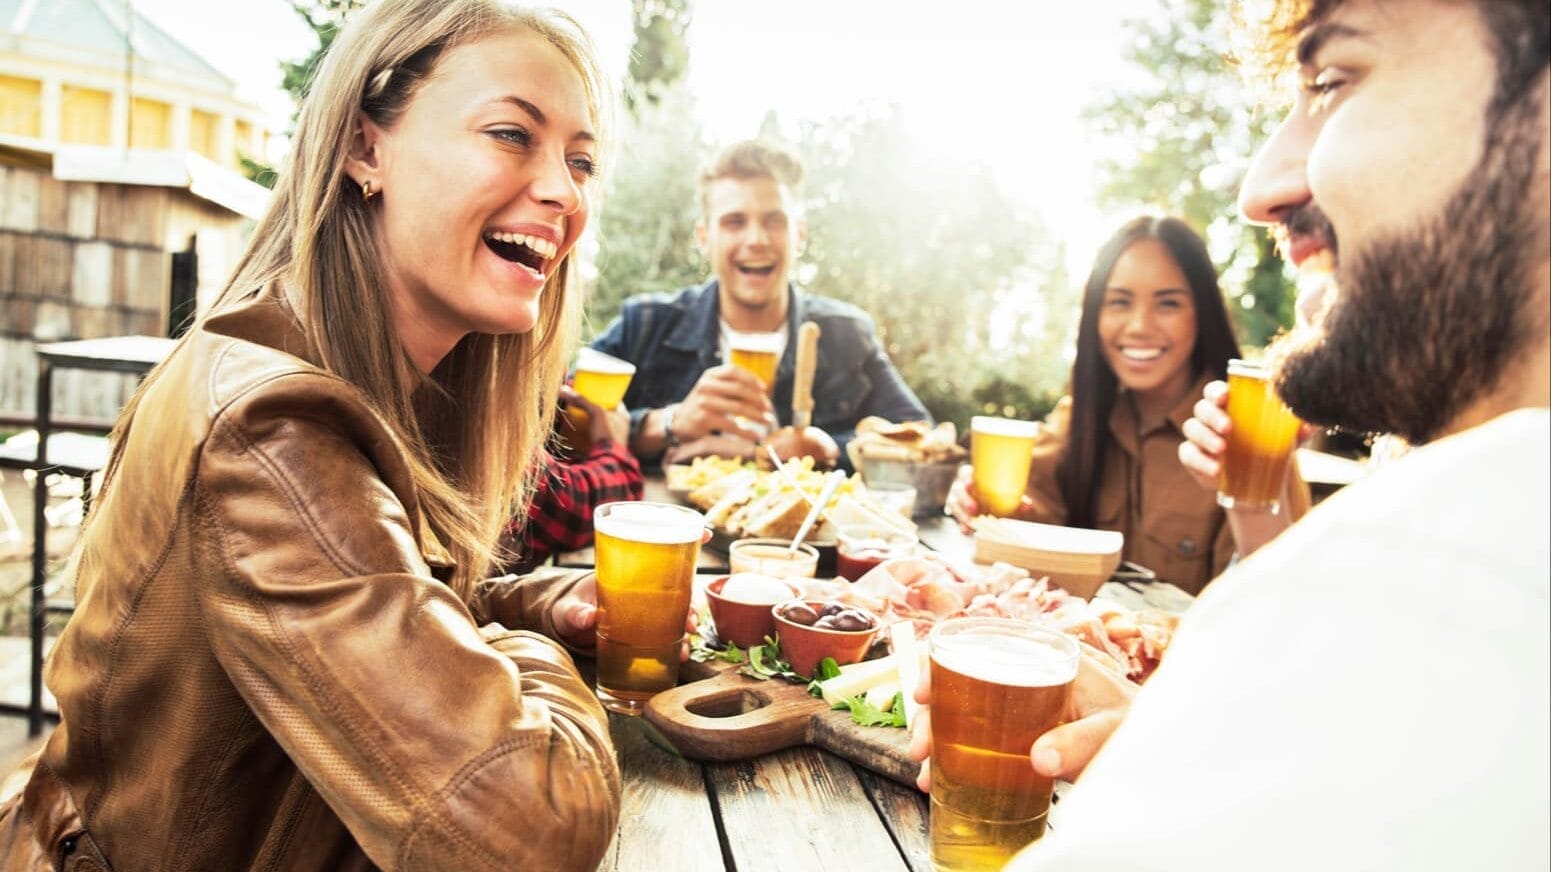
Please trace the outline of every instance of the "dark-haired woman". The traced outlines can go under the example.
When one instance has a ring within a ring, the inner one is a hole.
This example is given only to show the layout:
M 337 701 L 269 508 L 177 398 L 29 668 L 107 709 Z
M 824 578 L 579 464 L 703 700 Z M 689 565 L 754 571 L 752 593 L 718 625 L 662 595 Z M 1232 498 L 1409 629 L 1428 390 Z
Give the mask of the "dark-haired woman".
M 1200 236 L 1179 218 L 1140 217 L 1127 223 L 1100 249 L 1086 286 L 1069 396 L 1063 398 L 1039 430 L 1026 495 L 1016 517 L 1048 523 L 1113 530 L 1125 533 L 1124 558 L 1152 569 L 1161 578 L 1195 594 L 1224 569 L 1235 552 L 1234 537 L 1223 510 L 1179 462 L 1179 445 L 1185 438 L 1182 429 L 1208 382 L 1225 378 L 1227 361 L 1239 355 L 1212 261 Z M 949 511 L 964 524 L 979 512 L 967 467 L 949 497 Z M 1294 519 L 1308 508 L 1307 487 L 1293 475 L 1287 504 Z

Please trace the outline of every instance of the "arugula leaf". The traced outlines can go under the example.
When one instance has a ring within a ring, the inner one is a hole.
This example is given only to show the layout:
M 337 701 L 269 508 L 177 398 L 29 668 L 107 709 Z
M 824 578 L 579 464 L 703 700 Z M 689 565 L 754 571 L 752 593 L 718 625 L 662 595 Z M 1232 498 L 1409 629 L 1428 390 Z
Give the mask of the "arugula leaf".
M 706 662 L 712 660 L 720 660 L 735 664 L 743 664 L 746 659 L 745 653 L 735 644 L 728 642 L 724 651 L 709 646 L 703 637 L 696 634 L 691 636 L 691 643 L 690 658 L 696 662 Z
M 739 673 L 758 680 L 766 680 L 773 677 L 780 677 L 797 683 L 805 680 L 791 669 L 790 664 L 781 658 L 778 642 L 767 636 L 764 644 L 751 647 L 748 652 L 748 664 L 739 669 Z
M 863 695 L 853 697 L 845 701 L 845 706 L 850 709 L 853 722 L 865 726 L 882 726 L 905 727 L 903 711 L 902 694 L 896 694 L 891 711 L 883 711 L 868 703 Z
M 823 681 L 839 676 L 841 673 L 839 666 L 833 657 L 825 657 L 818 664 L 816 668 L 817 673 L 816 680 Z

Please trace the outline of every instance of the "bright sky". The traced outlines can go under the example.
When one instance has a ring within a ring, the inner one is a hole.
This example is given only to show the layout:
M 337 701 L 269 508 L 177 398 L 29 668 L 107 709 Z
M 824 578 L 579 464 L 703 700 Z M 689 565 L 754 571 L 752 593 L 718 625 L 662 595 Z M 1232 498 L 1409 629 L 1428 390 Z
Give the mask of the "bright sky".
M 1101 0 L 1061 5 L 984 0 L 805 0 L 760 3 L 699 0 L 692 4 L 690 80 L 706 130 L 718 143 L 753 135 L 767 110 L 775 108 L 785 123 L 836 116 L 859 104 L 898 103 L 914 121 L 923 143 L 949 160 L 958 155 L 990 165 L 1013 193 L 1035 206 L 1065 239 L 1075 276 L 1084 275 L 1092 253 L 1121 217 L 1101 213 L 1091 200 L 1095 182 L 1081 109 L 1133 74 L 1122 66 L 1123 20 L 1150 12 L 1148 0 Z M 131 0 L 138 9 L 238 81 L 242 93 L 266 108 L 282 130 L 292 108 L 279 87 L 278 61 L 303 56 L 312 44 L 311 33 L 283 0 Z M 549 0 L 576 15 L 593 34 L 609 65 L 623 71 L 631 38 L 630 0 Z

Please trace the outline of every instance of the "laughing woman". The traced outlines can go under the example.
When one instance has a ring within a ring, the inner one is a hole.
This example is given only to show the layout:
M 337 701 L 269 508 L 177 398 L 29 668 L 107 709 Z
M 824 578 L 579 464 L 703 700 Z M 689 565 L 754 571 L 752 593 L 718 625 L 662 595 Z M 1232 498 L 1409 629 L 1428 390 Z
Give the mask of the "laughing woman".
M 1100 250 L 1085 289 L 1070 396 L 1063 398 L 1039 431 L 1028 486 L 1017 516 L 1039 522 L 1122 531 L 1125 535 L 1125 558 L 1155 571 L 1159 577 L 1195 594 L 1224 569 L 1235 551 L 1234 534 L 1212 491 L 1199 485 L 1178 459 L 1184 426 L 1208 381 L 1224 379 L 1228 360 L 1239 355 L 1212 262 L 1201 237 L 1179 219 L 1142 217 L 1125 224 Z M 979 511 L 967 467 L 950 495 L 949 511 L 965 524 Z M 1308 508 L 1307 487 L 1293 475 L 1287 503 L 1294 518 Z
M 578 317 L 570 253 L 585 224 L 609 101 L 588 40 L 569 17 L 484 0 L 382 0 L 357 15 L 332 46 L 300 113 L 291 156 L 268 212 L 222 296 L 122 412 L 103 491 L 81 536 L 77 611 L 53 650 L 46 676 L 62 715 L 21 794 L 0 807 L 0 864 L 6 868 L 219 869 L 563 869 L 595 867 L 614 832 L 620 785 L 604 713 L 555 636 L 578 648 L 590 645 L 590 579 L 557 574 L 483 583 L 503 521 L 524 509 Z

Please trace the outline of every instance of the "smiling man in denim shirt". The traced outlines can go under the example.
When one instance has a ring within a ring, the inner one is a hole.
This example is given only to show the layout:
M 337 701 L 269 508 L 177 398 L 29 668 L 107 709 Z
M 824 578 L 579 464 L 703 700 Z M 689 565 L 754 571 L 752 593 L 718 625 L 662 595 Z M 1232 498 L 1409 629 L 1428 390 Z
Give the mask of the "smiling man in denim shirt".
M 892 421 L 931 420 L 924 407 L 900 377 L 879 342 L 871 317 L 851 304 L 800 292 L 789 279 L 792 263 L 806 236 L 795 195 L 804 171 L 795 155 L 768 142 L 744 141 L 726 148 L 700 175 L 702 217 L 696 227 L 697 241 L 713 267 L 713 279 L 670 295 L 643 295 L 626 301 L 619 317 L 592 344 L 596 349 L 634 363 L 638 369 L 624 400 L 631 414 L 631 448 L 643 461 L 666 457 L 668 463 L 703 455 L 751 457 L 760 439 L 776 426 L 790 424 L 797 327 L 811 320 L 822 328 L 813 391 L 813 424 L 829 433 L 841 447 L 841 465 L 848 464 L 844 449 L 861 417 L 878 416 Z M 727 348 L 739 333 L 772 333 L 781 352 L 773 392 L 748 372 L 728 364 Z

